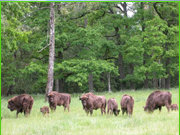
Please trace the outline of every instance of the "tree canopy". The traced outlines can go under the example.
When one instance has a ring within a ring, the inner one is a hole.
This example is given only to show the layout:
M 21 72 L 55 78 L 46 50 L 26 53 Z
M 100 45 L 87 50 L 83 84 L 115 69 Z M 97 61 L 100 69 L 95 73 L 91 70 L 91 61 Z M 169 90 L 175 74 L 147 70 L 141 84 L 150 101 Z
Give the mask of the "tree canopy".
M 108 91 L 108 89 L 115 91 L 130 89 L 152 88 L 169 89 L 172 87 L 178 87 L 179 73 L 179 2 L 55 2 L 55 45 L 54 68 L 54 90 L 61 92 L 86 92 L 91 90 L 98 91 Z M 49 49 L 48 45 L 50 40 L 50 3 L 38 2 L 1 2 L 1 78 L 2 94 L 21 93 L 45 93 L 47 81 L 49 57 Z

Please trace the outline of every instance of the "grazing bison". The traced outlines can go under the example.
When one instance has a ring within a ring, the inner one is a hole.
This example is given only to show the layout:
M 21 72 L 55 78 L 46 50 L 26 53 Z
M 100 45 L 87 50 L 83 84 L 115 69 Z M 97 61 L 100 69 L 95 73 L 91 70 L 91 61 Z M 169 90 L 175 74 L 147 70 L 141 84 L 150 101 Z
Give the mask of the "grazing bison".
M 109 116 L 109 109 L 111 111 L 111 115 L 114 113 L 115 116 L 119 115 L 120 110 L 118 110 L 118 104 L 115 98 L 112 98 L 108 100 L 107 113 Z
M 167 106 L 166 107 L 169 113 L 171 102 L 172 102 L 171 99 L 172 96 L 170 92 L 159 91 L 155 91 L 149 95 L 146 102 L 146 106 L 144 107 L 144 111 L 152 113 L 154 110 L 159 108 L 159 111 L 161 111 L 161 107 L 163 106 Z
M 170 107 L 172 111 L 175 110 L 175 111 L 178 110 L 178 105 L 176 104 L 172 104 Z
M 123 116 L 125 111 L 127 115 L 128 113 L 130 117 L 131 116 L 133 112 L 134 102 L 134 98 L 133 100 L 132 96 L 126 95 L 127 94 L 123 95 L 123 96 L 120 103 L 121 105 L 122 114 Z
M 47 114 L 48 117 L 49 115 L 49 107 L 46 106 L 42 106 L 44 107 L 40 108 L 40 112 L 42 112 L 43 116 Z
M 97 109 L 101 108 L 101 113 L 103 116 L 103 113 L 106 114 L 106 98 L 103 96 L 97 96 L 92 93 L 87 93 L 83 95 L 78 99 L 81 100 L 83 107 L 83 108 L 87 114 L 88 115 L 90 111 L 91 116 L 93 112 L 93 110 L 97 110 Z
M 68 113 L 69 111 L 69 106 L 71 102 L 71 95 L 66 93 L 51 92 L 50 92 L 47 97 L 48 97 L 49 105 L 51 109 L 52 110 L 56 110 L 56 106 L 58 105 L 59 106 L 63 105 L 64 109 L 65 112 L 66 108 L 68 109 Z
M 17 110 L 16 117 L 18 117 L 19 112 L 22 113 L 23 111 L 25 116 L 30 115 L 31 110 L 33 105 L 33 98 L 29 95 L 25 94 L 21 94 L 23 95 L 16 96 L 8 100 L 8 105 L 7 107 L 12 111 Z

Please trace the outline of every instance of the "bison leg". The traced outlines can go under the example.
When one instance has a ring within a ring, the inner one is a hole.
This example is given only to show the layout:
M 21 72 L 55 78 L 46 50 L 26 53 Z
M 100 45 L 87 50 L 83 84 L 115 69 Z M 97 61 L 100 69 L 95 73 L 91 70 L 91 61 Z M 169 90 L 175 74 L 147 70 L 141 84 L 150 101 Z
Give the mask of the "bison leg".
M 93 112 L 92 108 L 90 111 L 90 115 L 92 116 Z
M 166 101 L 165 105 L 169 113 L 170 110 L 170 107 L 168 103 Z
M 106 114 L 106 107 L 104 107 L 104 114 Z
M 69 104 L 67 107 L 69 113 Z
M 66 110 L 66 106 L 64 106 L 64 112 Z
M 113 109 L 111 109 L 111 115 L 113 115 Z
M 103 115 L 103 108 L 101 108 L 101 115 Z
M 16 117 L 17 119 L 18 117 L 18 113 L 19 115 L 20 110 L 17 110 Z
M 159 112 L 161 112 L 161 108 L 163 107 L 159 106 Z
M 107 113 L 109 116 L 109 109 L 108 107 Z
M 122 110 L 122 115 L 124 115 L 125 110 L 124 109 L 120 109 Z

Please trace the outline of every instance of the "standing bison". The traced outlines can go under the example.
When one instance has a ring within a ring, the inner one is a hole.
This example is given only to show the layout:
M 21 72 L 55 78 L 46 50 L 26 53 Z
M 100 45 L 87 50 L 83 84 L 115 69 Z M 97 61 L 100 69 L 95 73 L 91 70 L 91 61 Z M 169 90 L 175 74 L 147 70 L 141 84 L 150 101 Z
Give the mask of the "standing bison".
M 163 106 L 167 106 L 166 107 L 169 113 L 171 102 L 172 102 L 171 98 L 172 96 L 170 92 L 159 91 L 155 91 L 149 95 L 147 100 L 146 102 L 146 106 L 144 107 L 144 111 L 152 113 L 155 109 L 159 109 L 159 111 L 161 111 L 161 107 Z
M 71 95 L 66 93 L 51 92 L 50 92 L 47 97 L 48 97 L 49 105 L 51 110 L 56 110 L 57 104 L 59 106 L 63 105 L 64 109 L 64 111 L 65 111 L 67 107 L 69 113 L 69 106 L 71 102 Z
M 16 96 L 8 100 L 8 107 L 7 105 L 8 109 L 10 109 L 12 111 L 17 110 L 16 117 L 18 117 L 19 112 L 22 113 L 23 111 L 25 116 L 30 115 L 31 110 L 33 105 L 33 98 L 29 95 L 25 94 L 21 94 L 23 95 Z
M 109 98 L 107 105 L 108 103 L 107 108 L 107 113 L 109 116 L 109 109 L 111 111 L 111 115 L 114 113 L 115 116 L 119 115 L 120 110 L 118 110 L 118 104 L 115 98 L 111 98 L 110 100 Z
M 93 110 L 96 110 L 100 108 L 101 109 L 101 113 L 103 116 L 103 113 L 106 114 L 106 98 L 103 96 L 97 96 L 92 93 L 87 93 L 83 95 L 78 99 L 81 100 L 83 107 L 83 108 L 87 114 L 88 115 L 90 111 L 91 116 L 93 114 Z
M 134 98 L 133 100 L 132 96 L 126 95 L 127 94 L 123 95 L 123 96 L 120 103 L 121 105 L 122 114 L 123 116 L 125 111 L 127 115 L 128 113 L 130 117 L 131 116 L 133 112 L 134 102 Z

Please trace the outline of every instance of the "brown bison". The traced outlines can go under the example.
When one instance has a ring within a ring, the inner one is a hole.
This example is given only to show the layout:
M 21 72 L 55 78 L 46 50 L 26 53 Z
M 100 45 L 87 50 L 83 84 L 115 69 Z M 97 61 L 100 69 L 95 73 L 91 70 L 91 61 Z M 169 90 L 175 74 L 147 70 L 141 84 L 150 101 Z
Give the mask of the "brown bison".
M 83 107 L 83 108 L 87 114 L 88 115 L 90 111 L 91 116 L 93 112 L 93 110 L 97 110 L 97 109 L 101 108 L 101 113 L 103 116 L 103 113 L 106 114 L 106 98 L 103 96 L 97 96 L 92 93 L 87 93 L 83 95 L 78 99 L 81 100 Z
M 107 113 L 109 116 L 109 109 L 111 111 L 111 115 L 114 113 L 115 116 L 119 115 L 120 110 L 118 110 L 118 104 L 115 98 L 112 98 L 108 100 L 107 109 Z
M 156 109 L 160 109 L 158 110 L 161 111 L 161 107 L 163 106 L 167 106 L 166 107 L 169 113 L 171 102 L 172 102 L 171 99 L 172 96 L 170 92 L 159 91 L 155 91 L 149 95 L 146 102 L 146 106 L 144 107 L 144 111 L 151 113 Z
M 18 117 L 19 112 L 22 113 L 23 111 L 25 116 L 30 115 L 31 110 L 33 105 L 33 98 L 29 95 L 25 94 L 21 94 L 23 95 L 16 96 L 8 100 L 8 107 L 7 105 L 8 109 L 10 109 L 12 111 L 17 110 L 16 117 Z
M 172 111 L 175 110 L 175 111 L 178 110 L 178 105 L 176 104 L 172 104 L 170 107 Z
M 124 96 L 123 94 L 123 96 L 120 103 L 121 105 L 122 115 L 124 115 L 125 111 L 127 115 L 128 113 L 130 117 L 131 116 L 133 112 L 134 102 L 134 101 L 133 97 L 125 94 Z
M 88 97 L 92 95 L 93 96 L 95 96 L 94 93 L 88 92 L 90 93 L 86 93 L 82 95 L 85 97 Z M 84 110 L 85 108 L 85 107 L 83 103 L 83 99 L 82 101 L 80 96 L 79 95 L 79 100 L 81 100 L 83 107 Z
M 66 108 L 68 109 L 68 113 L 69 111 L 69 106 L 71 102 L 71 95 L 66 93 L 51 92 L 50 92 L 47 97 L 48 97 L 49 105 L 51 109 L 52 110 L 56 110 L 56 106 L 58 105 L 59 106 L 63 105 L 64 109 L 65 112 Z
M 43 116 L 47 114 L 48 117 L 49 115 L 49 107 L 46 106 L 42 106 L 44 107 L 40 108 L 40 112 L 42 112 Z

